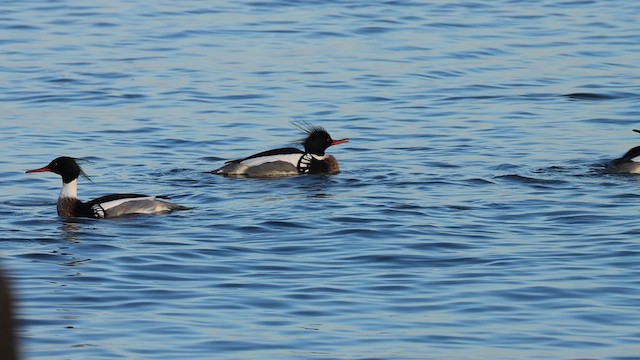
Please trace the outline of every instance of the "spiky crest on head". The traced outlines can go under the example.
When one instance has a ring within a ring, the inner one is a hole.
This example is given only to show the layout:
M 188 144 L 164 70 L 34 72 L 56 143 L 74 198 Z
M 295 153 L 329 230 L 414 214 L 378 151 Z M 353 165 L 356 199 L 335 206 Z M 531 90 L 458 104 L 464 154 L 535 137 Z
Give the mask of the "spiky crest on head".
M 326 129 L 323 126 L 313 125 L 303 120 L 296 120 L 291 122 L 291 124 L 300 130 L 305 134 L 305 137 L 298 140 L 297 142 L 303 145 L 308 138 L 310 134 L 322 132 L 327 133 Z

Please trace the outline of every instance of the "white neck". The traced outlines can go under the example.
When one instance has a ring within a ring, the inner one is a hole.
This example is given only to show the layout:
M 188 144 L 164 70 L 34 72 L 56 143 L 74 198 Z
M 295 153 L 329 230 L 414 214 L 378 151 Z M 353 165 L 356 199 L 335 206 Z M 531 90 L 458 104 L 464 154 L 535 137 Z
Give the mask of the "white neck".
M 326 156 L 326 155 L 321 156 L 312 154 L 310 152 L 310 154 L 314 159 L 319 160 L 324 160 Z
M 59 198 L 71 198 L 76 199 L 77 197 L 77 185 L 78 181 L 79 180 L 75 179 L 74 180 L 68 183 L 63 183 L 63 186 L 59 196 Z

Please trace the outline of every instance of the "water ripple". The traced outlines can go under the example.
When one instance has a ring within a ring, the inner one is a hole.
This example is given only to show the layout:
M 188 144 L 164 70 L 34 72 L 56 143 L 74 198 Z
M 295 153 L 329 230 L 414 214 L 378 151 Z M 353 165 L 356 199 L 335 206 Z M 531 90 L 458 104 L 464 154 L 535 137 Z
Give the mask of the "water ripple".
M 510 1 L 419 2 L 403 0 L 382 2 L 273 0 L 216 3 L 172 2 L 149 5 L 134 1 L 87 4 L 76 2 L 15 2 L 4 5 L 0 41 L 0 99 L 3 105 L 0 220 L 3 241 L 2 265 L 15 288 L 24 357 L 38 359 L 133 358 L 299 358 L 461 359 L 568 358 L 624 359 L 637 357 L 638 291 L 638 180 L 635 175 L 603 174 L 604 164 L 636 145 L 630 130 L 637 127 L 637 4 L 588 1 L 538 2 L 525 7 Z M 81 157 L 94 182 L 80 181 L 79 198 L 89 199 L 112 192 L 164 193 L 193 211 L 101 221 L 57 218 L 55 207 L 61 181 L 53 174 L 24 174 L 59 155 Z M 340 160 L 341 174 L 280 179 L 231 179 L 204 173 L 230 160 L 272 148 L 295 146 L 302 135 L 289 125 L 292 119 L 325 126 L 335 138 L 350 137 L 351 142 L 328 149 Z

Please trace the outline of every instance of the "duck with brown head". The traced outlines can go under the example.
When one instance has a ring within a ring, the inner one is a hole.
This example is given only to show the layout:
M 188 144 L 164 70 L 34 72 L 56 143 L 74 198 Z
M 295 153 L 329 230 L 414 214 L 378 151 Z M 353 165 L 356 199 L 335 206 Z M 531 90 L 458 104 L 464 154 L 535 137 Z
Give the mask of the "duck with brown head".
M 75 158 L 64 156 L 52 160 L 48 165 L 41 168 L 27 171 L 27 173 L 52 172 L 61 176 L 63 184 L 57 203 L 57 212 L 59 216 L 72 217 L 107 218 L 133 214 L 147 214 L 165 212 L 175 210 L 185 210 L 190 208 L 161 200 L 162 197 L 137 194 L 114 194 L 103 196 L 88 202 L 81 202 L 77 196 L 78 178 L 82 176 L 90 180 L 78 164 Z

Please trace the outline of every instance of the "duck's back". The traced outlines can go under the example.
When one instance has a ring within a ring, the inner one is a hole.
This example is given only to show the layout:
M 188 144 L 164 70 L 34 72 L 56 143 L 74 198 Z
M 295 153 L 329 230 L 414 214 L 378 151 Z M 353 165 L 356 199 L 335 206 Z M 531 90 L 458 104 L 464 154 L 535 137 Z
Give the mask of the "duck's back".
M 227 162 L 223 167 L 213 171 L 213 173 L 231 176 L 268 177 L 299 175 L 298 166 L 301 158 L 305 152 L 296 148 L 280 148 L 255 154 L 245 158 Z

